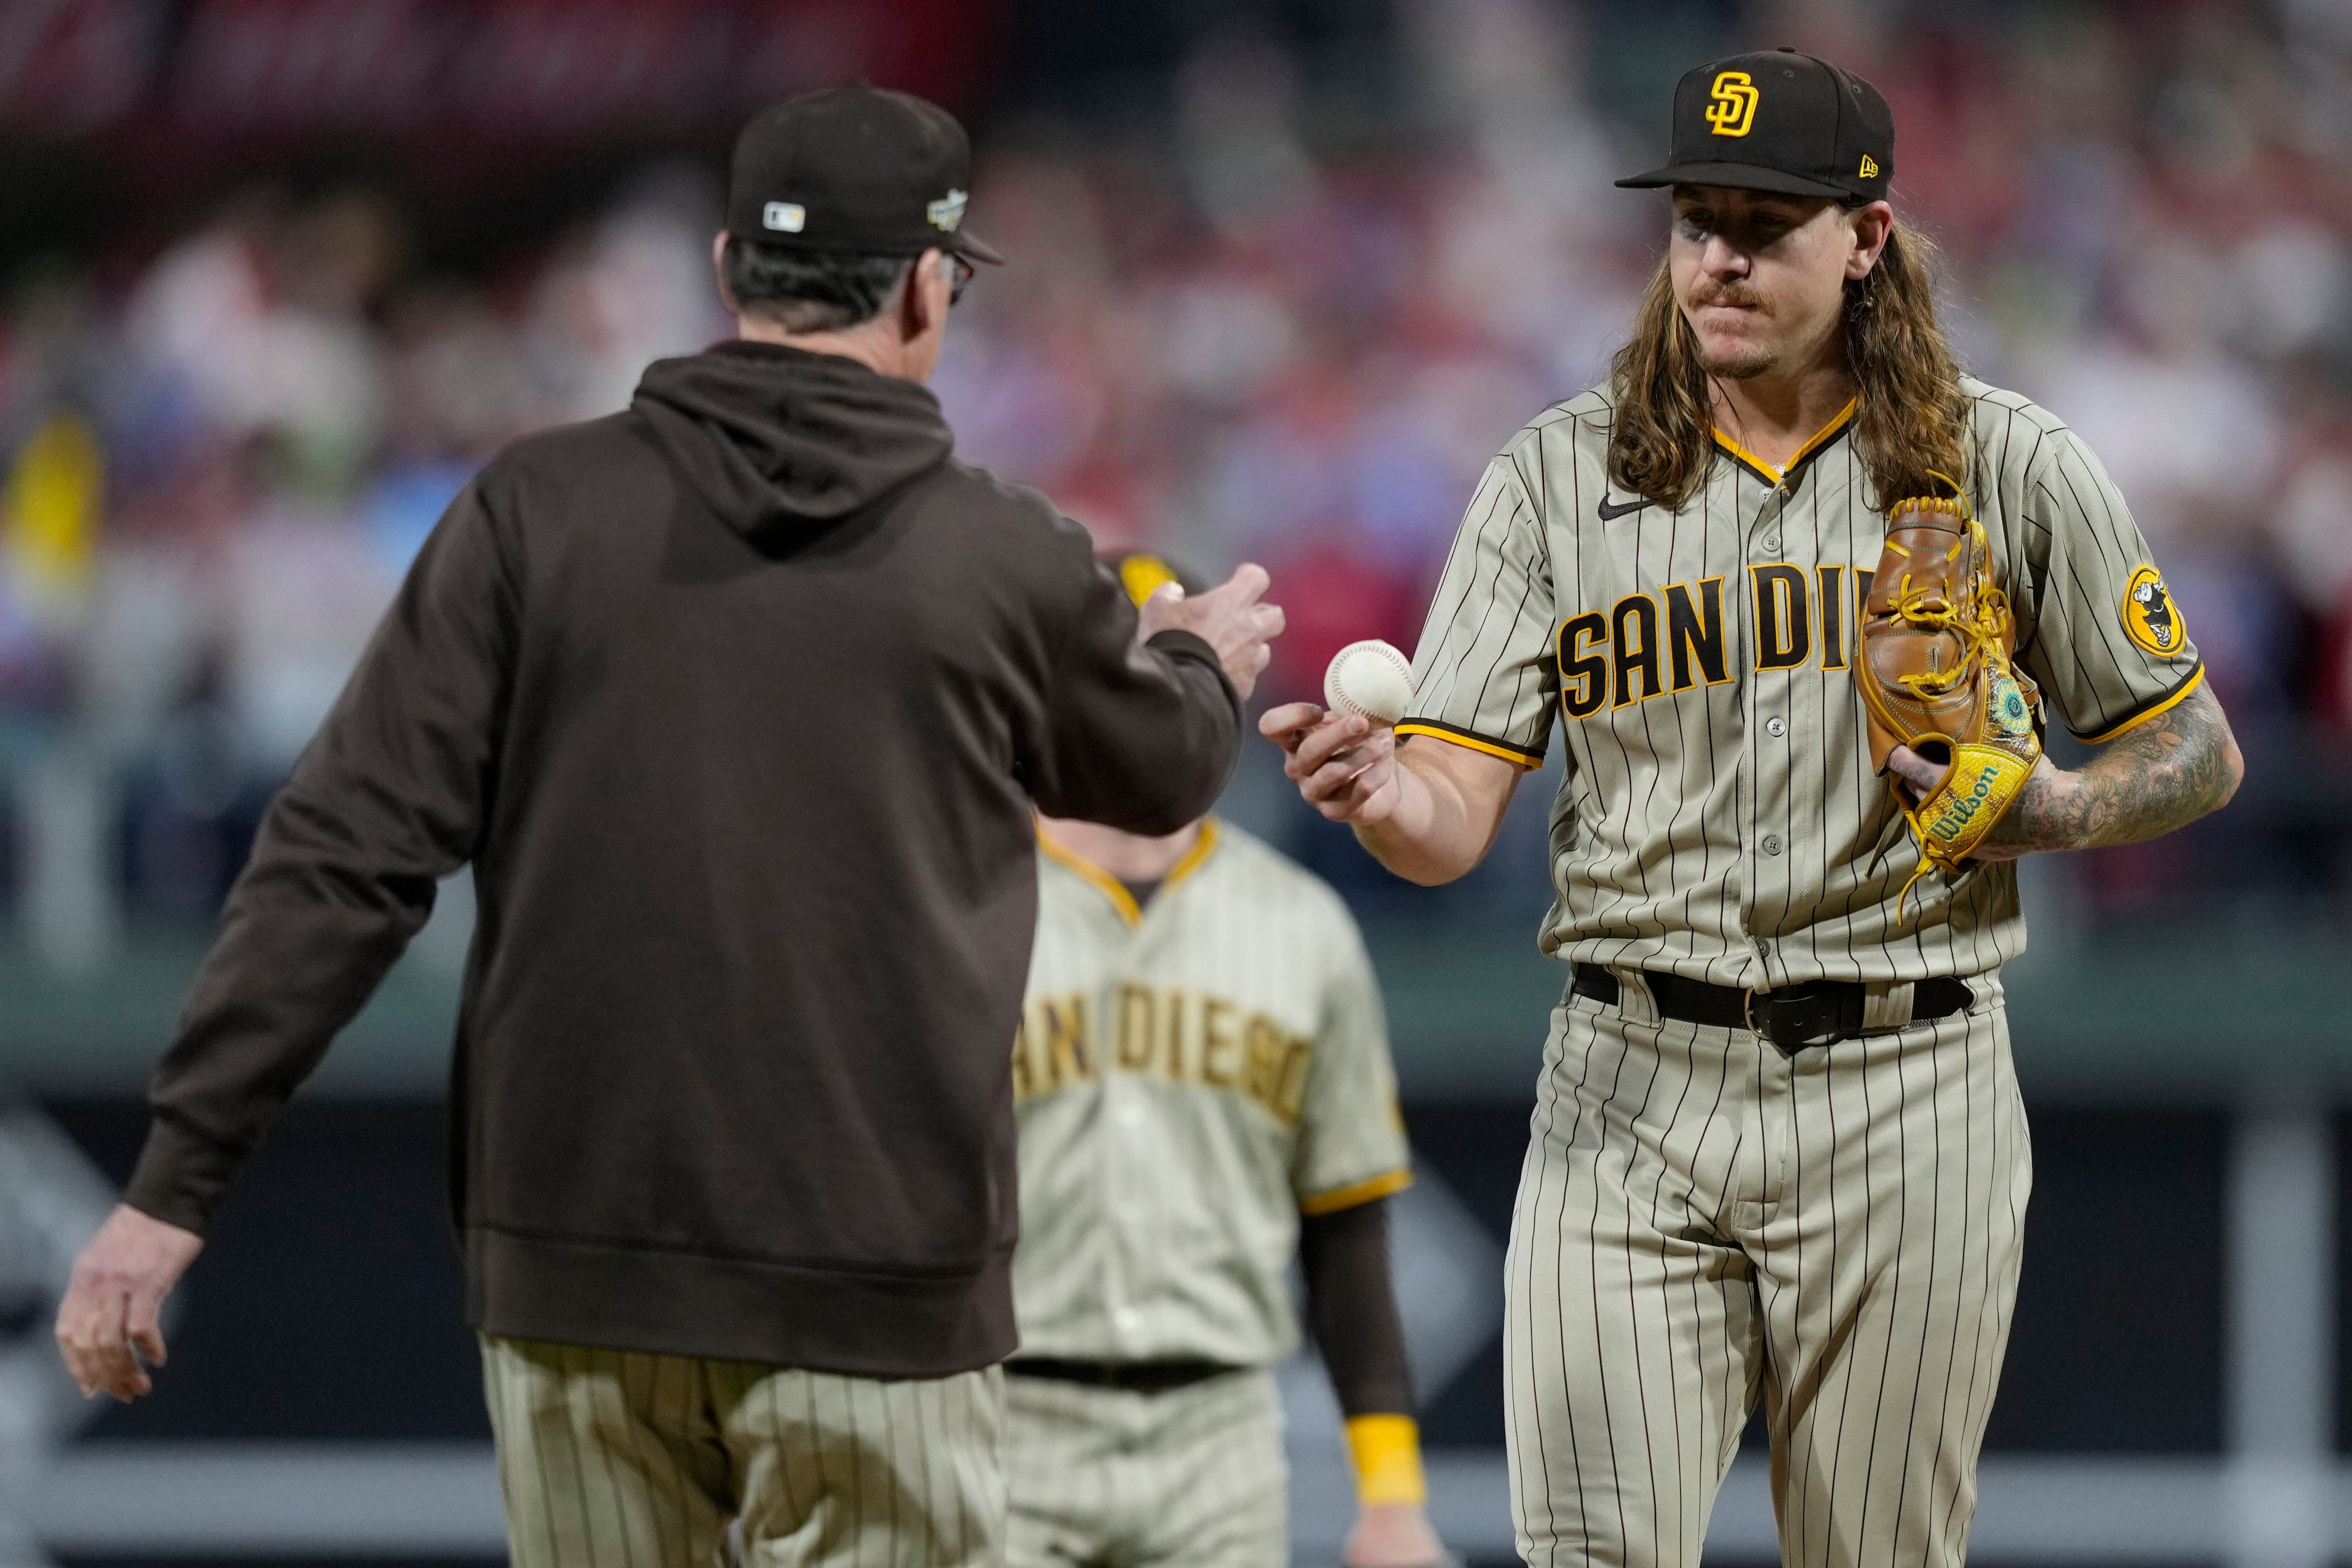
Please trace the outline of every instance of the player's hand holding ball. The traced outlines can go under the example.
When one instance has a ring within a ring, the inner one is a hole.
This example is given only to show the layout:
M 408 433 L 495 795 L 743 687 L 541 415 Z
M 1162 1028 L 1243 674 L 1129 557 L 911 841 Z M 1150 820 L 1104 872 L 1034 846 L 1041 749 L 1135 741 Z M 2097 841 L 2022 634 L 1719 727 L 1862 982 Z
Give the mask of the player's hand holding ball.
M 1394 724 L 1407 713 L 1413 695 L 1410 660 L 1385 641 L 1367 640 L 1349 645 L 1335 657 L 1325 676 L 1326 710 L 1310 703 L 1290 703 L 1269 710 L 1260 719 L 1260 732 L 1286 750 L 1286 775 L 1299 785 L 1303 797 L 1328 820 L 1367 825 L 1387 819 L 1397 805 Z
M 1189 597 L 1181 585 L 1171 581 L 1154 591 L 1140 607 L 1139 637 L 1144 641 L 1161 631 L 1182 630 L 1200 637 L 1216 651 L 1227 675 L 1244 700 L 1253 693 L 1255 680 L 1270 660 L 1270 640 L 1281 633 L 1286 620 L 1279 606 L 1259 602 L 1270 584 L 1269 574 L 1255 563 L 1244 563 L 1223 585 Z

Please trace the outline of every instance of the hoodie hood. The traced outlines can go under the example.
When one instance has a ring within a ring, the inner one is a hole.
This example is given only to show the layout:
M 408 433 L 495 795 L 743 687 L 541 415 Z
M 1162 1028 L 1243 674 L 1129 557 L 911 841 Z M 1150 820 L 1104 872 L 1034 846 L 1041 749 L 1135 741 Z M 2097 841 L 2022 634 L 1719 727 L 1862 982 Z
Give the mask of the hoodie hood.
M 656 361 L 646 369 L 632 402 L 683 481 L 730 526 L 742 534 L 817 531 L 857 512 L 948 458 L 953 441 L 932 393 L 918 383 L 880 374 L 852 360 L 766 343 L 730 340 L 694 355 Z

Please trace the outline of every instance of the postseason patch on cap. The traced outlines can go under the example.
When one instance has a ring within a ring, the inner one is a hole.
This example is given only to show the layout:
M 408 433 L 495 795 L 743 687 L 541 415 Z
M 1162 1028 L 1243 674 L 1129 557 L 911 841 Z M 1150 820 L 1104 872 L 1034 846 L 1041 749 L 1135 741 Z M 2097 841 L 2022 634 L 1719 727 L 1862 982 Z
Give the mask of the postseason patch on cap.
M 959 228 L 963 217 L 967 202 L 967 193 L 960 189 L 950 188 L 946 196 L 928 203 L 926 209 L 927 219 L 935 228 L 952 233 Z

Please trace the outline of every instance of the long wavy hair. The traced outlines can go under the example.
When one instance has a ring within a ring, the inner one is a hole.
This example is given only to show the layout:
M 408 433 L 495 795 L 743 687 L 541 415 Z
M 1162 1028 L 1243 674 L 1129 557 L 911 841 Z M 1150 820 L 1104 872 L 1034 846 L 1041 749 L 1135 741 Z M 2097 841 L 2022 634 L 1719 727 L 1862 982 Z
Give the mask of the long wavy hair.
M 1933 242 L 1896 222 L 1874 268 L 1864 279 L 1846 282 L 1843 330 L 1848 364 L 1859 384 L 1860 404 L 1852 435 L 1881 505 L 1907 497 L 1948 494 L 1952 489 L 1938 474 L 1965 484 L 1970 412 L 1959 385 L 1959 365 L 1937 320 L 1933 291 Z M 1612 359 L 1612 387 L 1616 405 L 1608 454 L 1608 476 L 1615 485 L 1670 509 L 1685 505 L 1700 488 L 1715 455 L 1708 377 L 1700 365 L 1696 337 L 1675 298 L 1668 262 L 1662 260 L 1648 287 L 1632 336 Z

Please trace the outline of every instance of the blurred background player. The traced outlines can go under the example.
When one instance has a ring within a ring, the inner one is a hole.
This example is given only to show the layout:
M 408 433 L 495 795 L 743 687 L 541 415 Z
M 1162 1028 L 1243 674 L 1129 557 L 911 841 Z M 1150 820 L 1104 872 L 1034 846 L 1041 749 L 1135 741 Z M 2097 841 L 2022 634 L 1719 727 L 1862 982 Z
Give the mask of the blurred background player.
M 1157 837 L 1041 817 L 1038 933 L 1013 1063 L 1020 1130 L 1022 1238 L 1013 1264 L 1022 1350 L 1006 1364 L 1012 1568 L 1279 1567 L 1290 1559 L 1282 1415 L 1271 1368 L 1297 1343 L 1286 1279 L 1294 1251 L 1304 1258 L 1307 1313 L 1344 1415 L 1360 1505 L 1345 1559 L 1359 1568 L 1415 1568 L 1447 1560 L 1429 1522 L 1402 1329 L 1391 1279 L 1387 1199 L 1412 1181 L 1377 984 L 1353 920 L 1329 888 L 1250 836 L 1212 817 Z M 1129 554 L 1118 570 L 1139 605 L 1176 576 L 1157 557 Z

